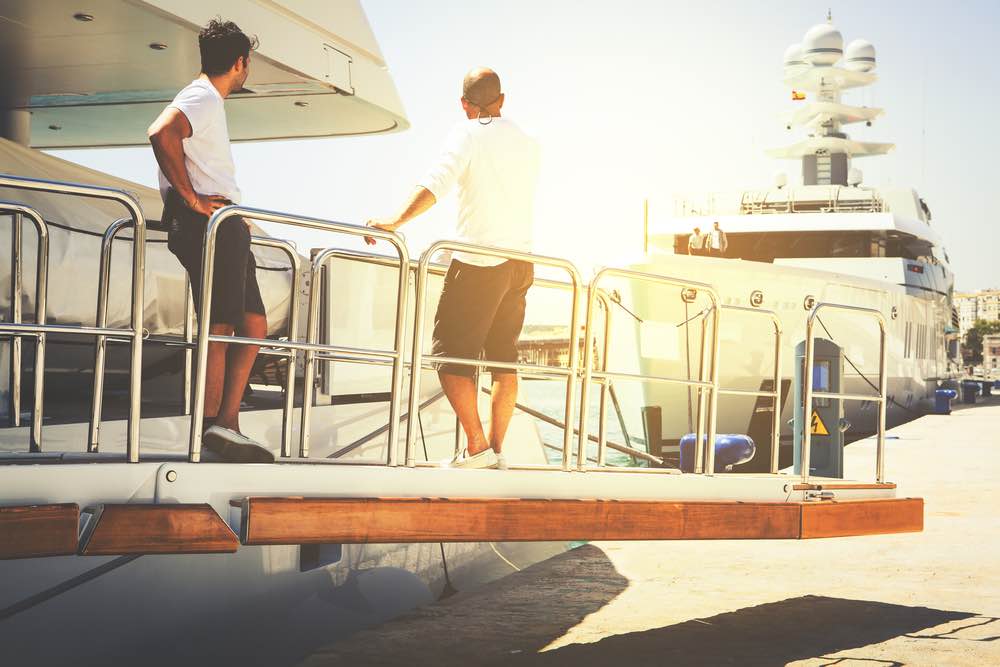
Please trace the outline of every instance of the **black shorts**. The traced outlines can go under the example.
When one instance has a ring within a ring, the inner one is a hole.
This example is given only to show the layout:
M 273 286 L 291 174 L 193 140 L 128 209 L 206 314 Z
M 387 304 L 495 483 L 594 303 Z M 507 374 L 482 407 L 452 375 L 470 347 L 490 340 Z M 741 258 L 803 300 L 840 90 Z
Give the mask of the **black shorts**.
M 486 360 L 514 363 L 518 361 L 516 346 L 525 317 L 526 294 L 533 281 L 533 264 L 511 260 L 497 266 L 476 266 L 453 260 L 447 273 L 434 324 L 432 354 L 457 358 L 480 359 L 481 353 Z M 439 372 L 456 375 L 473 376 L 477 370 L 474 366 L 442 364 L 438 367 Z M 515 373 L 510 369 L 490 368 L 491 373 Z
M 236 327 L 243 323 L 245 313 L 266 314 L 256 276 L 256 263 L 250 248 L 250 232 L 243 219 L 233 217 L 224 221 L 217 232 L 210 323 L 224 323 Z M 205 229 L 208 218 L 188 208 L 174 190 L 169 189 L 161 221 L 168 227 L 168 247 L 184 267 L 190 279 L 196 313 L 200 313 L 202 255 Z

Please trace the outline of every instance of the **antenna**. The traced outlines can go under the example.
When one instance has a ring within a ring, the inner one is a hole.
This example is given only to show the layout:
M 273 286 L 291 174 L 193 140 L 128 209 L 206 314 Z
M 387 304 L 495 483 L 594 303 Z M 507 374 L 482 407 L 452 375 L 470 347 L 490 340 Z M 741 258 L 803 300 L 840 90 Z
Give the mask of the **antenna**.
M 828 8 L 827 18 L 827 22 L 828 24 L 832 24 L 832 8 Z

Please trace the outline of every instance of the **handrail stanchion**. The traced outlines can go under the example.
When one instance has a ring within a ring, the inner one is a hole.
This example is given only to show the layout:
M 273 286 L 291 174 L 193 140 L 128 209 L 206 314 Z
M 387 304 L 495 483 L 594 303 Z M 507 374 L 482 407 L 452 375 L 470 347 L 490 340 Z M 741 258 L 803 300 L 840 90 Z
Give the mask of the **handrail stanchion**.
M 288 259 L 292 269 L 291 300 L 289 305 L 288 326 L 288 340 L 293 342 L 297 330 L 299 313 L 299 302 L 298 297 L 301 263 L 299 255 L 291 243 L 285 240 L 256 236 L 252 236 L 251 241 L 251 246 L 268 247 L 282 251 Z M 287 361 L 287 370 L 285 384 L 285 398 L 282 416 L 282 427 L 281 456 L 286 457 L 291 456 L 292 427 L 292 421 L 294 406 L 296 361 L 296 349 L 289 347 Z
M 183 324 L 184 351 L 182 396 L 183 404 L 183 414 L 190 415 L 192 407 L 193 344 L 194 340 L 194 312 L 190 281 L 185 270 L 184 326 Z
M 377 357 L 392 359 L 393 366 L 392 395 L 390 402 L 390 444 L 396 436 L 403 367 L 403 352 L 402 337 L 405 332 L 405 318 L 407 272 L 402 270 L 401 291 L 397 299 L 400 309 L 397 315 L 396 338 L 397 347 L 394 351 L 362 350 L 290 340 L 286 342 L 230 336 L 211 335 L 208 315 L 211 311 L 211 286 L 213 281 L 216 240 L 220 225 L 228 218 L 239 216 L 258 221 L 299 227 L 360 237 L 368 236 L 390 242 L 397 251 L 401 267 L 408 267 L 409 259 L 405 245 L 399 236 L 391 232 L 349 224 L 238 206 L 227 206 L 216 211 L 207 222 L 202 252 L 202 280 L 197 342 L 197 352 L 190 437 L 189 461 L 200 462 L 207 364 L 208 344 L 212 342 L 265 346 L 273 348 L 305 351 L 308 363 L 309 353 L 334 352 L 354 358 Z M 285 433 L 290 427 L 292 402 L 289 398 L 293 392 L 287 392 L 285 406 Z M 300 438 L 300 452 L 308 432 L 308 424 L 304 423 Z M 395 463 L 394 448 L 389 446 L 391 464 Z M 307 406 L 303 405 L 303 416 L 308 413 Z M 291 351 L 286 357 L 295 359 Z
M 132 219 L 117 219 L 108 227 L 102 239 L 99 267 L 96 322 L 96 327 L 107 328 L 112 247 L 117 234 L 132 224 Z M 87 451 L 93 453 L 99 451 L 99 436 L 102 412 L 103 393 L 105 374 L 107 340 L 105 335 L 98 335 L 95 339 L 95 354 L 91 409 Z
M 772 377 L 773 385 L 771 391 L 761 390 L 743 390 L 720 388 L 718 393 L 722 396 L 729 395 L 765 397 L 773 398 L 773 405 L 771 443 L 770 472 L 775 475 L 778 471 L 779 463 L 781 400 L 781 348 L 783 332 L 780 317 L 772 310 L 751 307 L 724 305 L 722 309 L 750 314 L 764 315 L 770 319 L 774 328 L 774 363 Z
M 879 404 L 877 430 L 876 471 L 876 483 L 884 482 L 885 427 L 887 404 L 887 390 L 888 386 L 886 346 L 887 324 L 885 317 L 878 309 L 824 302 L 815 305 L 807 318 L 806 327 L 806 340 L 803 379 L 803 424 L 800 457 L 802 484 L 808 484 L 810 472 L 811 436 L 811 420 L 812 402 L 814 398 L 822 398 L 838 400 L 857 400 L 874 401 Z M 815 391 L 813 387 L 814 359 L 815 354 L 814 337 L 814 328 L 819 312 L 824 309 L 845 311 L 867 315 L 875 319 L 879 326 L 879 380 L 877 397 L 861 396 L 852 394 Z
M 10 212 L 13 224 L 11 231 L 11 291 L 10 295 L 11 311 L 11 323 L 21 323 L 22 315 L 22 267 L 20 254 L 22 245 L 21 213 L 17 212 Z M 8 404 L 10 426 L 17 427 L 21 426 L 21 397 L 22 351 L 21 337 L 15 336 L 11 338 L 10 359 L 10 368 L 11 372 L 10 393 Z
M 606 437 L 606 419 L 607 401 L 611 380 L 606 380 L 601 383 L 599 401 L 598 442 L 597 465 L 602 468 L 605 464 L 607 444 Z M 601 370 L 606 373 L 608 369 L 608 360 L 610 353 L 610 346 L 612 319 L 612 312 L 610 300 L 605 292 L 601 292 L 598 296 L 605 311 L 605 328 L 601 358 Z M 631 446 L 626 437 L 626 445 Z M 586 345 L 590 345 L 588 337 Z
M 718 392 L 718 358 L 720 305 L 718 295 L 714 288 L 706 284 L 638 271 L 606 267 L 597 271 L 590 283 L 588 290 L 585 331 L 585 356 L 582 369 L 581 408 L 577 454 L 577 469 L 584 472 L 587 468 L 586 449 L 589 438 L 587 427 L 589 403 L 589 385 L 596 380 L 605 383 L 617 377 L 639 380 L 654 381 L 698 387 L 701 398 L 706 390 L 712 392 L 708 405 L 708 433 L 710 441 L 715 442 L 715 417 Z M 593 370 L 593 349 L 591 341 L 596 310 L 595 305 L 600 293 L 599 285 L 602 279 L 616 277 L 668 286 L 678 286 L 685 290 L 691 289 L 702 290 L 708 295 L 712 305 L 708 310 L 714 311 L 712 346 L 706 345 L 706 333 L 703 329 L 702 344 L 702 367 L 699 380 L 609 372 L 605 367 L 598 371 Z M 697 440 L 701 441 L 703 419 L 705 412 L 699 407 Z M 699 461 L 700 451 L 696 450 L 695 461 Z M 599 467 L 603 465 L 599 457 Z
M 536 265 L 550 266 L 561 269 L 570 275 L 572 296 L 569 339 L 570 348 L 567 368 L 538 367 L 529 365 L 435 356 L 442 363 L 473 366 L 485 365 L 516 370 L 523 369 L 566 377 L 566 394 L 562 470 L 569 470 L 573 435 L 572 425 L 575 382 L 579 369 L 578 333 L 579 299 L 582 280 L 576 266 L 568 260 L 516 251 L 478 246 L 460 242 L 443 240 L 436 242 L 426 249 L 419 260 L 416 279 L 414 328 L 405 453 L 405 464 L 409 467 L 415 467 L 415 443 L 417 432 L 416 423 L 419 406 L 420 377 L 423 364 L 423 331 L 425 319 L 427 278 L 431 257 L 444 249 L 489 257 L 522 261 Z
M 7 202 L 0 202 L 0 210 L 14 214 L 19 223 L 23 217 L 29 219 L 35 228 L 37 236 L 36 259 L 35 327 L 46 327 L 48 263 L 49 261 L 49 229 L 47 223 L 35 209 L 19 204 Z M 46 337 L 44 330 L 27 334 L 36 338 L 32 419 L 29 443 L 30 452 L 41 452 L 44 399 L 44 380 Z M 11 327 L 0 326 L 0 331 L 6 330 L 12 333 L 12 348 L 24 333 L 18 334 L 17 329 L 21 322 L 20 292 L 24 289 L 18 276 L 18 301 Z M 11 389 L 17 393 L 17 408 L 20 413 L 21 364 L 20 359 L 20 345 L 17 345 L 18 362 Z M 21 264 L 18 256 L 18 271 Z M 0 185 L 4 176 L 0 174 Z
M 695 424 L 695 440 L 693 460 L 693 472 L 697 474 L 704 473 L 708 469 L 705 459 L 705 428 L 706 420 L 705 416 L 707 400 L 703 388 L 697 387 L 698 397 Z M 699 379 L 702 383 L 707 381 L 709 364 L 708 359 L 709 350 L 706 344 L 707 332 L 707 313 L 703 312 L 700 323 L 701 327 L 699 369 Z

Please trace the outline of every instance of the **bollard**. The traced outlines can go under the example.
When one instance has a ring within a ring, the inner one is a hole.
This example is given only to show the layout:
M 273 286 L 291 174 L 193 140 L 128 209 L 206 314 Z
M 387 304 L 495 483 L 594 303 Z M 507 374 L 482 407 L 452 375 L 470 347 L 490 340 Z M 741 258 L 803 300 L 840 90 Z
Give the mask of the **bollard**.
M 949 415 L 951 412 L 951 402 L 959 395 L 955 389 L 940 388 L 935 391 L 935 404 L 934 413 L 940 415 Z
M 976 400 L 976 396 L 979 391 L 979 385 L 976 381 L 968 380 L 964 380 L 962 383 L 962 402 L 965 404 L 975 404 Z
M 741 434 L 717 434 L 715 442 L 714 472 L 726 472 L 734 466 L 750 461 L 754 456 L 756 449 L 755 444 L 750 436 Z M 682 437 L 679 444 L 680 454 L 680 467 L 683 472 L 693 472 L 696 435 L 690 432 Z

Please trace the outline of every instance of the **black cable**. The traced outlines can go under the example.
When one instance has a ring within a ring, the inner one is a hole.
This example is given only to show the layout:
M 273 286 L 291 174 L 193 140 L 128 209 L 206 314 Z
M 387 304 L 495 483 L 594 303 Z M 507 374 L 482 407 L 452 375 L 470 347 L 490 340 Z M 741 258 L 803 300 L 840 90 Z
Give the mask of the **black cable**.
M 458 591 L 451 583 L 443 542 L 439 542 L 439 545 L 442 559 L 443 571 L 445 579 L 445 584 L 439 599 L 444 599 L 457 593 Z M 429 459 L 420 410 L 418 409 L 417 414 L 419 431 L 423 449 L 425 456 L 425 461 Z
M 879 393 L 879 388 L 868 378 L 848 356 L 844 352 L 843 358 L 866 383 L 875 391 Z M 919 411 L 912 409 L 901 404 L 891 397 L 885 397 L 889 402 L 910 413 L 920 415 Z M 817 316 L 817 320 L 832 342 L 836 342 L 830 331 L 820 317 Z

